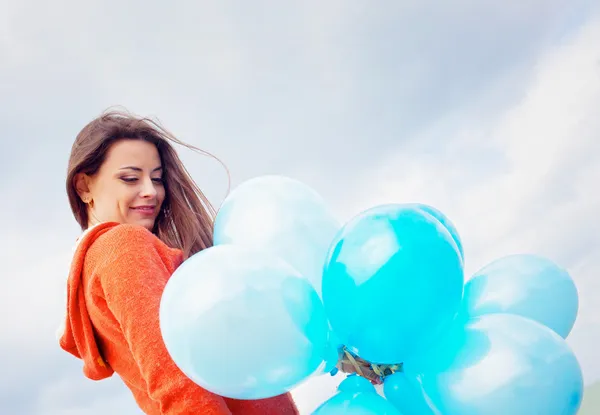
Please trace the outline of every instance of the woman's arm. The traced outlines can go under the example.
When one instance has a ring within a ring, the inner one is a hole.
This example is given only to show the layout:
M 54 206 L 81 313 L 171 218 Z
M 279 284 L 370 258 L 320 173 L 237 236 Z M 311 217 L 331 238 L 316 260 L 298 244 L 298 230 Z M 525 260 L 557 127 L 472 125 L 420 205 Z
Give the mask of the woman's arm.
M 205 390 L 193 382 L 179 370 L 168 353 L 163 341 L 159 324 L 159 311 L 162 292 L 175 266 L 169 260 L 170 250 L 164 246 L 149 232 L 143 228 L 125 225 L 116 227 L 105 235 L 111 242 L 111 258 L 104 271 L 99 271 L 101 282 L 107 305 L 121 326 L 122 331 L 141 374 L 146 383 L 150 397 L 160 405 L 161 414 L 168 415 L 204 414 L 209 415 L 232 415 L 223 398 Z

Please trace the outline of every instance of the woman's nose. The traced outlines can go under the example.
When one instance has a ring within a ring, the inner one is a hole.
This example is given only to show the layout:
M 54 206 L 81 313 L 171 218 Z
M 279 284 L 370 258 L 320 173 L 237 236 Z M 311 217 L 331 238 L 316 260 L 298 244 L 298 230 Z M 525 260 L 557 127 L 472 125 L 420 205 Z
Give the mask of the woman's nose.
M 141 191 L 141 196 L 144 197 L 153 197 L 157 195 L 157 191 L 154 184 L 151 179 L 148 179 L 143 181 L 143 183 Z

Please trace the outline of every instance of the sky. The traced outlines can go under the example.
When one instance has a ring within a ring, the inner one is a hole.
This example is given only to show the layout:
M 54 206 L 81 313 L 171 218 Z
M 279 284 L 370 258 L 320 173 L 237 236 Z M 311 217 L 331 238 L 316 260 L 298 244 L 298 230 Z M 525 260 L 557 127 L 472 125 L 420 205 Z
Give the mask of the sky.
M 600 362 L 595 353 L 600 340 L 600 232 L 598 183 L 600 176 L 600 7 L 592 0 L 534 0 L 495 2 L 457 0 L 452 2 L 339 0 L 290 2 L 229 0 L 167 3 L 57 0 L 52 2 L 0 0 L 0 153 L 1 227 L 0 326 L 0 413 L 11 415 L 94 415 L 110 413 L 139 414 L 130 395 L 117 377 L 96 383 L 83 377 L 80 362 L 58 348 L 54 334 L 63 313 L 63 293 L 72 247 L 80 232 L 67 203 L 64 180 L 71 143 L 81 128 L 108 107 L 119 105 L 141 115 L 153 116 L 184 141 L 217 155 L 229 168 L 234 186 L 252 177 L 273 173 L 295 178 L 318 190 L 344 222 L 366 208 L 387 202 L 426 202 L 445 212 L 456 225 L 464 243 L 467 276 L 500 256 L 523 252 L 544 255 L 566 268 L 576 281 L 580 296 L 580 314 L 568 341 L 580 361 L 587 385 L 600 379 Z M 217 206 L 228 188 L 226 175 L 218 162 L 181 148 L 180 154 L 196 181 Z M 334 393 L 339 377 L 324 376 L 309 380 L 292 393 L 305 415 Z

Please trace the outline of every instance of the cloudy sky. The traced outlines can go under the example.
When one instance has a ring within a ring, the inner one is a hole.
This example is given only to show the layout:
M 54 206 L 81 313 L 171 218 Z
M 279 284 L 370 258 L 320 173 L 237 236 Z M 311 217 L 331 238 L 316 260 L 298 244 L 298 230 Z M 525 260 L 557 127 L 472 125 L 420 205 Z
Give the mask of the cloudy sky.
M 0 0 L 0 188 L 2 192 L 0 246 L 3 266 L 0 282 L 0 413 L 10 415 L 86 415 L 139 413 L 129 393 L 116 378 L 96 383 L 83 378 L 80 362 L 58 349 L 54 334 L 62 313 L 62 296 L 71 250 L 78 233 L 63 187 L 70 146 L 81 127 L 110 105 L 121 105 L 139 114 L 155 116 L 181 139 L 218 155 L 231 170 L 234 185 L 250 177 L 274 173 L 298 178 L 319 191 L 345 220 L 364 209 L 380 203 L 421 201 L 438 207 L 453 219 L 464 241 L 469 274 L 499 256 L 517 252 L 532 252 L 548 256 L 568 269 L 579 285 L 581 304 L 579 319 L 569 340 L 584 369 L 586 384 L 600 379 L 600 361 L 596 356 L 600 335 L 600 191 L 600 115 L 600 8 L 595 0 L 423 1 L 203 1 L 191 2 L 93 1 L 57 0 L 50 2 Z M 183 149 L 179 152 L 202 188 L 217 205 L 226 191 L 226 176 L 216 162 Z M 333 393 L 337 379 L 322 376 L 294 391 L 300 408 L 306 414 Z

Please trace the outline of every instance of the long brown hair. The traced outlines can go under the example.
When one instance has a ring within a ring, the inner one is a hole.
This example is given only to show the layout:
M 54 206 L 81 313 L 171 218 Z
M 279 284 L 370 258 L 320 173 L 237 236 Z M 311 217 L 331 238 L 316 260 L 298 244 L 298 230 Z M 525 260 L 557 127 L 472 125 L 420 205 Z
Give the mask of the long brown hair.
M 213 222 L 216 213 L 214 208 L 193 180 L 171 144 L 175 143 L 219 160 L 211 154 L 183 142 L 178 139 L 152 119 L 135 116 L 125 111 L 112 110 L 106 112 L 86 125 L 77 136 L 72 148 L 69 160 L 66 182 L 66 189 L 73 214 L 83 230 L 87 229 L 89 220 L 87 206 L 81 199 L 76 190 L 75 181 L 76 174 L 83 173 L 91 176 L 97 172 L 105 160 L 108 149 L 117 141 L 124 139 L 144 140 L 156 146 L 160 156 L 164 173 L 163 177 L 166 194 L 160 213 L 157 217 L 153 231 L 163 242 L 172 247 L 182 249 L 186 258 L 212 245 Z

